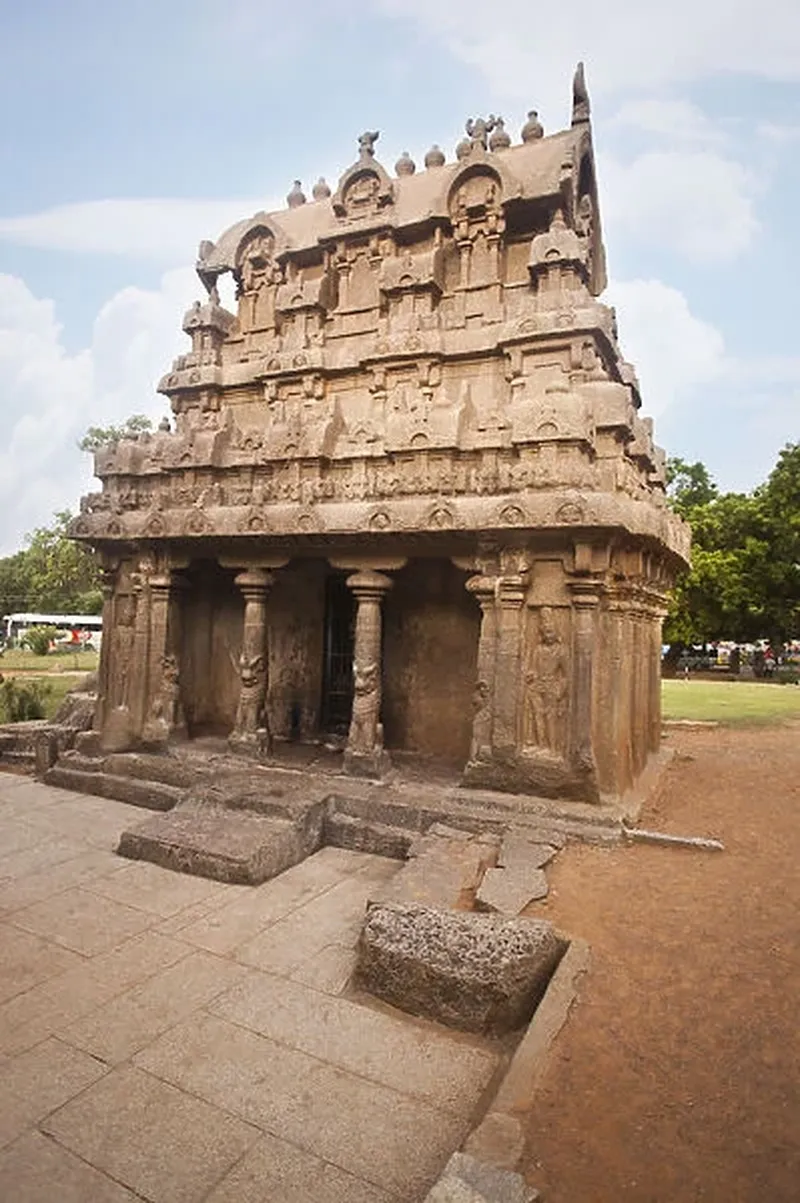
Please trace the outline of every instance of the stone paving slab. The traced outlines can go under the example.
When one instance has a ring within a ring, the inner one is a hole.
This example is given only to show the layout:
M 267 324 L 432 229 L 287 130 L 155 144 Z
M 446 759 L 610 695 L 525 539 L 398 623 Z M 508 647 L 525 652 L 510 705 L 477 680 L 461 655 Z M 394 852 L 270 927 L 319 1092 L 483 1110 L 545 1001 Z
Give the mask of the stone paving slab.
M 350 1173 L 411 1202 L 436 1178 L 442 1164 L 465 1136 L 469 1123 L 468 1113 L 461 1117 L 337 1068 L 321 1060 L 210 1015 L 198 1015 L 172 1029 L 134 1059 L 136 1065 L 278 1137 L 308 1150 Z
M 13 1203 L 140 1203 L 141 1196 L 136 1195 L 41 1133 L 31 1130 L 0 1153 L 0 1199 Z
M 71 856 L 29 873 L 21 872 L 0 882 L 0 910 L 8 915 L 33 905 L 62 890 L 86 884 L 99 877 L 119 871 L 119 862 L 112 852 L 73 845 L 76 850 Z
M 15 926 L 43 937 L 62 947 L 86 956 L 93 956 L 111 949 L 127 938 L 144 930 L 151 924 L 148 916 L 140 911 L 107 899 L 100 901 L 97 896 L 78 886 L 52 896 L 13 914 L 11 921 Z
M 4 923 L 0 929 L 0 1003 L 29 989 L 45 979 L 53 977 L 81 963 L 81 958 L 75 953 L 54 945 L 37 934 L 19 930 Z
M 173 1025 L 250 975 L 250 970 L 204 952 L 193 952 L 175 964 L 157 972 L 145 982 L 118 996 L 81 1019 L 61 1030 L 64 1039 L 109 1064 L 115 1064 L 127 1059 Z
M 200 1203 L 246 1203 L 273 1199 L 278 1203 L 419 1203 L 471 1126 L 475 1099 L 495 1063 L 495 1050 L 342 995 L 350 976 L 354 948 L 369 895 L 398 872 L 398 861 L 330 846 L 260 888 L 203 881 L 113 856 L 115 841 L 141 814 L 129 806 L 0 775 L 0 1200 L 12 1203 Z M 239 1009 L 236 1024 L 210 1012 L 224 999 Z M 260 981 L 268 1002 L 247 988 L 250 981 Z
M 258 887 L 226 887 L 226 895 L 231 900 L 200 918 L 189 917 L 184 925 L 174 927 L 175 934 L 192 945 L 220 954 L 230 953 L 300 907 L 343 881 L 346 877 L 352 864 L 348 853 L 333 857 L 327 853 L 340 853 L 339 849 L 323 849 L 312 858 Z
M 44 1121 L 41 1129 L 88 1162 L 154 1203 L 197 1203 L 259 1138 L 257 1130 L 243 1121 L 131 1066 L 116 1068 Z
M 334 943 L 324 947 L 314 954 L 290 975 L 292 980 L 300 982 L 326 994 L 339 995 L 344 991 L 354 971 L 356 962 L 356 949 Z
M 7 1144 L 31 1126 L 105 1074 L 107 1068 L 94 1058 L 51 1037 L 21 1056 L 6 1061 L 0 1073 L 0 1147 Z
M 361 874 L 342 880 L 330 889 L 297 909 L 236 949 L 235 956 L 240 962 L 268 972 L 289 975 L 333 940 L 352 948 L 357 943 L 367 904 L 374 890 L 375 877 L 383 881 L 390 880 L 400 867 L 393 861 L 386 861 L 379 867 L 369 866 L 371 872 L 365 876 Z
M 76 966 L 54 978 L 42 981 L 0 1006 L 0 1052 L 21 1053 L 57 1031 L 62 1031 L 81 1016 L 89 1014 L 132 986 L 145 981 L 160 970 L 189 956 L 191 948 L 154 931 L 148 931 L 125 942 L 116 949 L 87 961 L 75 957 Z
M 319 1058 L 352 1073 L 458 1113 L 477 1104 L 481 1092 L 497 1064 L 497 1055 L 455 1038 L 433 1025 L 416 1024 L 383 1011 L 374 1010 L 345 998 L 323 997 L 301 983 L 259 974 L 216 999 L 208 1008 L 212 1013 L 276 1041 Z
M 283 1203 L 391 1203 L 396 1197 L 341 1170 L 336 1166 L 275 1137 L 264 1135 L 207 1199 L 207 1203 Z
M 117 858 L 117 872 L 92 882 L 91 891 L 111 900 L 167 919 L 199 902 L 211 901 L 222 905 L 226 898 L 225 891 L 219 883 L 205 879 L 174 873 L 165 873 L 157 866 L 144 862 L 121 864 Z

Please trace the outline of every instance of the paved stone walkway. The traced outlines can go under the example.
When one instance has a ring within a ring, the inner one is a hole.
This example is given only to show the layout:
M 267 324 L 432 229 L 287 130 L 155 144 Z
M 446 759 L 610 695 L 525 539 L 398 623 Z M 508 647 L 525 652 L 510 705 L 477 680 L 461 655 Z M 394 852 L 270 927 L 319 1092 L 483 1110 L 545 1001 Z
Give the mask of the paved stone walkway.
M 0 1199 L 23 1203 L 118 1203 L 144 1198 L 152 1203 L 246 1203 L 273 1199 L 288 1203 L 416 1203 L 464 1137 L 477 1100 L 496 1066 L 496 1051 L 487 1045 L 343 996 L 367 895 L 400 867 L 385 859 L 329 847 L 260 888 L 231 886 L 176 874 L 153 865 L 121 860 L 112 851 L 121 831 L 146 815 L 124 804 L 62 791 L 3 773 L 0 777 Z

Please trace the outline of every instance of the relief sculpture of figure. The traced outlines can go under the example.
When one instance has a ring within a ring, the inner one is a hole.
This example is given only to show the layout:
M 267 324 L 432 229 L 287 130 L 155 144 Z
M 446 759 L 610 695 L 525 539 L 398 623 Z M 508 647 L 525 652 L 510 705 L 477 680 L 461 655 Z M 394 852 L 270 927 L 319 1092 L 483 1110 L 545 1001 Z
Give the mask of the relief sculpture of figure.
M 162 659 L 161 664 L 162 674 L 159 689 L 152 702 L 148 727 L 148 737 L 159 740 L 165 740 L 172 734 L 184 730 L 185 724 L 180 693 L 180 684 L 178 664 L 175 655 L 167 654 Z
M 372 663 L 367 665 L 354 664 L 354 693 L 348 744 L 351 749 L 358 752 L 369 753 L 382 748 L 382 726 L 379 721 L 379 666 Z
M 552 612 L 549 607 L 541 607 L 539 640 L 531 655 L 526 676 L 526 739 L 535 746 L 555 752 L 560 751 L 560 733 L 563 727 L 567 696 L 567 660 L 564 644 L 554 624 Z
M 266 679 L 263 655 L 252 656 L 242 653 L 239 658 L 239 665 L 241 685 L 237 709 L 235 729 L 238 735 L 254 734 L 265 726 L 264 715 L 264 698 Z

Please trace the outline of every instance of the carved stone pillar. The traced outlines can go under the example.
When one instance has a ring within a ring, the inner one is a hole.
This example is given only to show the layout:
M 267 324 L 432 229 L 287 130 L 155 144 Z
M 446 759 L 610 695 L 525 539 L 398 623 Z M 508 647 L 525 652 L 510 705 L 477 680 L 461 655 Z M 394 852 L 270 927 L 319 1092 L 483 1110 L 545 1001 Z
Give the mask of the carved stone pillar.
M 346 584 L 354 593 L 357 603 L 353 673 L 354 677 L 354 694 L 351 720 L 344 758 L 344 767 L 347 772 L 363 776 L 380 776 L 391 764 L 383 746 L 383 730 L 380 717 L 382 695 L 381 610 L 383 599 L 393 584 L 389 577 L 371 569 L 364 569 L 347 578 Z
M 469 762 L 484 761 L 491 759 L 494 699 L 497 626 L 496 605 L 496 577 L 477 575 L 467 579 L 465 587 L 477 600 L 481 613 L 477 660 L 477 678 L 473 701 L 474 715 Z
M 593 702 L 593 653 L 595 637 L 595 625 L 600 586 L 598 581 L 591 579 L 571 580 L 568 585 L 573 597 L 573 669 L 570 744 L 570 758 L 573 769 L 585 785 L 587 799 L 599 802 L 592 734 Z
M 650 615 L 650 665 L 649 750 L 653 753 L 659 749 L 661 741 L 661 657 L 663 626 L 663 621 L 667 613 L 664 597 L 653 590 L 650 595 L 651 602 Z
M 179 652 L 180 644 L 179 629 L 180 617 L 179 596 L 186 583 L 175 571 L 168 570 L 150 577 L 150 624 L 147 673 L 147 711 L 142 733 L 143 740 L 148 743 L 163 744 L 172 736 L 186 736 L 186 724 L 181 698 Z
M 105 564 L 101 569 L 101 584 L 103 596 L 102 621 L 103 634 L 101 638 L 98 671 L 98 693 L 94 721 L 94 730 L 102 731 L 106 715 L 112 703 L 111 694 L 112 683 L 110 679 L 111 663 L 111 647 L 115 626 L 115 593 L 118 577 L 118 566 Z
M 258 756 L 268 756 L 273 748 L 265 706 L 268 680 L 268 657 L 266 613 L 267 597 L 275 576 L 264 568 L 253 567 L 240 572 L 234 580 L 245 601 L 242 647 L 239 659 L 240 679 L 240 691 L 234 729 L 229 737 L 229 743 L 234 750 Z
M 115 607 L 115 657 L 113 689 L 114 698 L 113 707 L 106 711 L 102 736 L 103 749 L 109 751 L 122 751 L 135 746 L 141 739 L 147 716 L 149 674 L 151 577 L 155 568 L 152 557 L 145 552 L 140 558 L 135 570 L 130 573 L 130 592 L 124 601 L 118 598 Z M 118 613 L 118 605 L 124 609 L 124 614 Z
M 499 576 L 497 587 L 497 633 L 495 670 L 493 748 L 501 753 L 511 753 L 517 751 L 520 741 L 518 710 L 520 689 L 521 613 L 526 594 L 525 575 L 520 573 L 511 573 Z

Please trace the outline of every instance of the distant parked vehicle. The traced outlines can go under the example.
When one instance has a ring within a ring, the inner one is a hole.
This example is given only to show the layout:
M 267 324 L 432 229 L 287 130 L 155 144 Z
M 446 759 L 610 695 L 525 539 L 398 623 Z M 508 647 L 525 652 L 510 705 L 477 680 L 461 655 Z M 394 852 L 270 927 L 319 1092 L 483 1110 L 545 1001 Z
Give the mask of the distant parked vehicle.
M 64 644 L 84 647 L 99 648 L 102 632 L 102 617 L 98 615 L 46 614 L 27 612 L 7 615 L 2 620 L 2 641 L 9 647 L 18 647 L 23 643 L 26 632 L 33 627 L 53 627 L 61 634 L 53 641 L 59 645 Z

